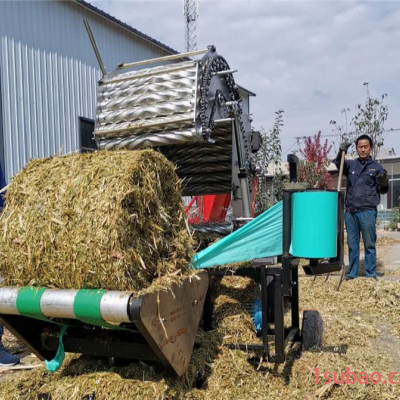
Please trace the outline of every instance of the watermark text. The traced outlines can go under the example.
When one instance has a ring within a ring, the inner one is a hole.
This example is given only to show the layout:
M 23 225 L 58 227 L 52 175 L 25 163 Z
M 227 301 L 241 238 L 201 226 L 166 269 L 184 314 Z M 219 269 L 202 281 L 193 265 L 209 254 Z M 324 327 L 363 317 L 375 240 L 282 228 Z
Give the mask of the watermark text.
M 391 372 L 386 380 L 379 372 L 372 372 L 370 375 L 366 372 L 360 372 L 358 373 L 350 371 L 349 367 L 346 367 L 346 370 L 341 372 L 328 372 L 320 373 L 318 366 L 312 370 L 314 371 L 316 378 L 316 384 L 322 383 L 323 384 L 329 384 L 333 383 L 338 384 L 346 384 L 350 385 L 359 384 L 400 384 L 400 372 Z

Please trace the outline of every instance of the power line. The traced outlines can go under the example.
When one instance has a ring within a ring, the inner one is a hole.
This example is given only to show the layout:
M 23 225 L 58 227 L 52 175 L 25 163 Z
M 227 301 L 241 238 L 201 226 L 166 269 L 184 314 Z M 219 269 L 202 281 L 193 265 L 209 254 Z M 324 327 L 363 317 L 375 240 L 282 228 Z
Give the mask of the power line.
M 386 138 L 390 132 L 396 131 L 400 131 L 400 128 L 396 128 L 396 129 L 385 130 L 382 132 L 386 132 L 386 134 L 383 138 L 383 139 L 387 139 Z
M 282 155 L 283 155 L 289 152 L 297 143 L 297 141 L 295 141 L 291 147 L 289 149 L 282 153 Z
M 304 140 L 306 138 L 310 138 L 316 136 L 314 135 L 307 135 L 309 136 L 305 136 L 295 137 L 295 139 L 299 141 L 300 140 Z M 321 138 L 326 137 L 335 137 L 339 135 L 337 134 L 326 134 L 324 135 L 320 135 Z
M 394 129 L 386 129 L 382 130 L 382 133 L 386 133 L 387 134 L 394 131 L 400 131 L 400 128 L 396 128 Z M 315 135 L 309 135 L 305 136 L 301 136 L 297 137 L 294 138 L 298 141 L 303 140 L 306 138 L 310 138 L 314 136 Z M 321 138 L 326 137 L 336 137 L 340 134 L 325 134 L 320 136 Z M 353 132 L 348 132 L 347 134 L 351 133 L 355 133 Z M 344 134 L 346 134 L 345 132 Z
M 304 140 L 304 139 L 313 137 L 315 135 L 308 135 L 304 136 L 301 136 L 295 137 L 296 141 L 295 142 L 289 149 L 282 153 L 282 155 L 286 154 L 288 152 L 293 148 L 296 143 L 301 143 L 299 142 Z M 386 139 L 387 135 L 391 132 L 400 131 L 400 128 L 393 128 L 389 129 L 386 129 L 382 130 L 382 133 L 386 133 L 386 134 L 383 139 Z M 336 137 L 341 136 L 338 134 L 326 134 L 319 136 L 322 138 L 332 137 Z M 352 133 L 354 132 L 350 132 L 348 133 Z

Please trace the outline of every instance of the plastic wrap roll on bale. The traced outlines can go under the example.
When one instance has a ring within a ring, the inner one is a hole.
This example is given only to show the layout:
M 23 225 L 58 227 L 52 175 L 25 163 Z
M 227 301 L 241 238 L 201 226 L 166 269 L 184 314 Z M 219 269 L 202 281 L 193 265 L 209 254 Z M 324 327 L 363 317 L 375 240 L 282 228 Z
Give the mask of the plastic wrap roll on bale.
M 307 191 L 292 194 L 292 240 L 290 253 L 294 256 L 308 259 L 313 258 L 319 259 L 336 257 L 337 253 L 337 227 L 338 197 L 337 192 L 331 191 Z

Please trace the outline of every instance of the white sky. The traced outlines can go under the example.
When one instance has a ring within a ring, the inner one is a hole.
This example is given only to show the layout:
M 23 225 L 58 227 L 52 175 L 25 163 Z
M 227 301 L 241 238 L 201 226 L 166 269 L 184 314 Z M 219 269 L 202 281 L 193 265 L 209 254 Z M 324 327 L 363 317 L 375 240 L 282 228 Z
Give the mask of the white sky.
M 399 130 L 387 133 L 385 147 L 395 147 L 396 154 L 400 155 L 400 7 L 400 1 L 301 1 L 199 0 L 199 16 L 197 24 L 197 41 L 199 49 L 214 43 L 219 54 L 226 58 L 231 68 L 240 70 L 234 75 L 237 83 L 256 93 L 257 97 L 251 99 L 251 109 L 254 128 L 272 128 L 276 111 L 281 108 L 285 111 L 283 132 L 281 136 L 283 153 L 294 145 L 296 136 L 315 135 L 320 129 L 323 135 L 333 135 L 329 120 L 336 120 L 339 125 L 346 125 L 345 115 L 340 111 L 344 108 L 349 108 L 348 125 L 355 112 L 355 104 L 366 101 L 364 82 L 368 82 L 372 97 L 388 94 L 389 117 L 384 127 Z M 103 1 L 88 1 L 93 5 L 180 52 L 184 52 L 184 25 L 182 0 L 153 1 L 149 0 Z M 335 149 L 339 148 L 336 137 L 326 137 L 331 141 L 335 140 Z

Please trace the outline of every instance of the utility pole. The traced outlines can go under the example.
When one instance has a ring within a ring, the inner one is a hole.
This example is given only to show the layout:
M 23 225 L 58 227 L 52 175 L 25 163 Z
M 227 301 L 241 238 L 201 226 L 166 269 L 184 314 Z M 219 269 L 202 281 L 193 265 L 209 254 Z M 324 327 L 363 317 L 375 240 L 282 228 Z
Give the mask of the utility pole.
M 198 0 L 183 0 L 183 10 L 185 21 L 185 52 L 189 52 L 197 50 L 197 40 L 196 23 L 198 15 Z

